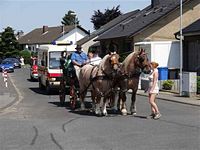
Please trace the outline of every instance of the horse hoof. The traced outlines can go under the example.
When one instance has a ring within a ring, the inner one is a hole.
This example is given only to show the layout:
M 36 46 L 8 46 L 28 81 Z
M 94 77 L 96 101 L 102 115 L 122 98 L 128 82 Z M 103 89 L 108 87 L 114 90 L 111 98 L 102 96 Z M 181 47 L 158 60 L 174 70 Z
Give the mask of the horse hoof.
M 122 115 L 125 115 L 123 116 L 127 115 L 127 110 L 126 109 L 122 109 L 121 111 Z
M 98 117 L 102 117 L 103 116 L 102 113 L 96 113 L 94 114 Z
M 131 112 L 131 115 L 134 115 L 132 116 L 136 115 L 136 112 Z
M 95 110 L 95 115 L 99 117 L 103 115 L 102 114 L 101 111 Z
M 104 111 L 103 116 L 108 116 L 108 114 L 109 113 L 105 112 Z

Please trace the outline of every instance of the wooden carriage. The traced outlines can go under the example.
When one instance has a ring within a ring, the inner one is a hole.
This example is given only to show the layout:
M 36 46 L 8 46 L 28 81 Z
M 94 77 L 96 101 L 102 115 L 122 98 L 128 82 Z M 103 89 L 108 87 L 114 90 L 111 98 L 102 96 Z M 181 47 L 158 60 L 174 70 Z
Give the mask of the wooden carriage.
M 61 68 L 63 73 L 61 77 L 59 91 L 59 96 L 61 105 L 64 105 L 66 97 L 66 95 L 69 95 L 70 103 L 70 107 L 71 109 L 75 109 L 78 96 L 78 92 L 79 86 L 78 81 L 76 75 L 75 69 L 72 63 L 71 62 L 70 58 L 65 58 L 62 54 L 62 58 L 60 60 Z

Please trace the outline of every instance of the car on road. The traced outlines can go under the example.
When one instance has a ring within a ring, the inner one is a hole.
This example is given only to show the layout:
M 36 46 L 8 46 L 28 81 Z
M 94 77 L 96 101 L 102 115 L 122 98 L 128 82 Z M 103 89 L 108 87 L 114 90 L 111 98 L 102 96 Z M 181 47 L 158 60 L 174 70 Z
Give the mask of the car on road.
M 13 62 L 9 61 L 4 61 L 6 60 L 2 61 L 2 63 L 0 65 L 0 69 L 1 73 L 5 68 L 7 71 L 8 72 L 14 72 L 14 66 Z
M 30 69 L 30 78 L 31 80 L 38 79 L 38 71 L 37 58 L 35 57 L 33 58 L 31 58 Z
M 3 60 L 5 61 L 9 61 L 13 62 L 14 66 L 14 68 L 21 68 L 21 64 L 19 60 L 16 58 L 7 58 Z

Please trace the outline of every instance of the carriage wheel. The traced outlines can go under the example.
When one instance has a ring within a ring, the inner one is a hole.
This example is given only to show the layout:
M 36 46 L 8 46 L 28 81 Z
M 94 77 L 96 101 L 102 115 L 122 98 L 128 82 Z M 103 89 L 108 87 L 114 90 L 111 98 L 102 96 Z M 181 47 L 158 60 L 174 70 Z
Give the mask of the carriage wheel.
M 61 105 L 64 105 L 65 101 L 65 93 L 66 95 L 65 90 L 65 82 L 63 78 L 60 82 L 59 95 Z
M 74 85 L 73 82 L 74 84 L 73 80 L 71 83 L 70 90 L 70 107 L 73 111 L 74 110 L 76 106 L 77 96 L 76 90 Z

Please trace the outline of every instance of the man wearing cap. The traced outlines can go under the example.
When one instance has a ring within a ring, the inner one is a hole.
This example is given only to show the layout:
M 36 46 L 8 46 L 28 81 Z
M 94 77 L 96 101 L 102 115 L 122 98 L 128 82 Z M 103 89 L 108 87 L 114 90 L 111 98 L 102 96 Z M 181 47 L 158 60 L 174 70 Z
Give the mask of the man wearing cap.
M 77 45 L 76 49 L 75 47 L 76 51 L 72 53 L 71 60 L 75 68 L 77 77 L 79 79 L 80 68 L 84 65 L 88 63 L 88 58 L 86 53 L 82 51 L 82 47 L 79 45 Z

